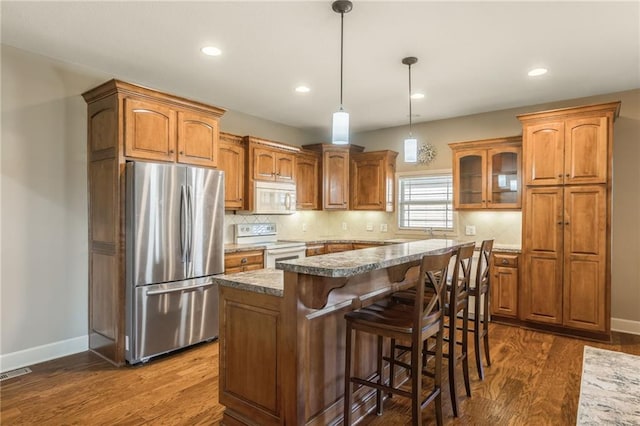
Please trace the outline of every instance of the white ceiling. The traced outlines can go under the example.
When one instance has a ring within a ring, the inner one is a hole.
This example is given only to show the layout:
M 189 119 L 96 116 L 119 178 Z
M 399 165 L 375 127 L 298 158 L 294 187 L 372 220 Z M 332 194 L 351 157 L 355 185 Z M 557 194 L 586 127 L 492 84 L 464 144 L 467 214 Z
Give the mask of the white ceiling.
M 640 2 L 439 2 L 355 1 L 353 11 L 345 15 L 344 105 L 351 114 L 352 132 L 406 124 L 408 119 L 408 68 L 400 63 L 404 56 L 416 56 L 420 60 L 412 69 L 414 90 L 425 93 L 425 99 L 413 101 L 414 121 L 424 121 L 631 89 L 640 88 Z M 328 134 L 332 114 L 339 104 L 339 50 L 340 16 L 331 10 L 331 1 L 127 2 L 17 2 L 2 0 L 2 43 L 111 74 L 121 79 L 300 128 Z M 216 45 L 224 51 L 220 57 L 206 57 L 199 52 L 203 45 Z M 527 70 L 541 66 L 549 69 L 548 75 L 536 78 L 527 77 Z M 313 90 L 304 96 L 293 91 L 302 82 Z

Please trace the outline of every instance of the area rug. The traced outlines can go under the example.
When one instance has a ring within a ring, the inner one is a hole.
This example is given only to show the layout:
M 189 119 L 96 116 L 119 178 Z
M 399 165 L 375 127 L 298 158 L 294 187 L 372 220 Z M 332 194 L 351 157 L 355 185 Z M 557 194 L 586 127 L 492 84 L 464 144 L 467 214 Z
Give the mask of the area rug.
M 585 346 L 584 351 L 582 376 L 577 418 L 577 425 L 583 426 L 590 425 L 640 425 L 640 356 L 633 355 Z

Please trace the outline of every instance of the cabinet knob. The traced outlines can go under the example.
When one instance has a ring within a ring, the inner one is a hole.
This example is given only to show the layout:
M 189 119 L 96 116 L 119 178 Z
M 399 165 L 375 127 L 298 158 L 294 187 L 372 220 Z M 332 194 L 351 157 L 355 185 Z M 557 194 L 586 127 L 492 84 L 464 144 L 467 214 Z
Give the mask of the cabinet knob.
M 243 198 L 239 198 L 239 201 L 243 201 Z
M 558 178 L 562 178 L 562 174 L 560 174 L 559 173 Z
M 509 263 L 507 259 L 502 259 L 501 263 L 505 265 Z
M 565 225 L 569 225 L 570 223 L 569 222 L 565 222 Z
M 562 221 L 560 221 L 556 223 L 559 225 L 562 225 Z
M 246 262 L 248 261 L 247 258 L 242 258 L 241 261 L 242 264 L 248 263 Z
M 180 155 L 184 155 L 184 152 L 182 151 L 179 152 Z
M 172 154 L 174 153 L 174 150 L 169 150 L 169 153 Z
M 570 174 L 568 173 L 564 176 L 569 177 L 570 177 Z

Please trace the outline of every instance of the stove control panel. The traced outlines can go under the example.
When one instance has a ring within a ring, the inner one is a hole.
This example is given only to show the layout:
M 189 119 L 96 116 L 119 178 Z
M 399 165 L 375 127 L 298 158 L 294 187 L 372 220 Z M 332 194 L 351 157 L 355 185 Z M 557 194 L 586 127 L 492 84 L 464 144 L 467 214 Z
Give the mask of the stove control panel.
M 236 238 L 239 237 L 262 236 L 267 235 L 276 235 L 276 223 L 255 223 L 253 224 L 235 224 L 235 232 Z

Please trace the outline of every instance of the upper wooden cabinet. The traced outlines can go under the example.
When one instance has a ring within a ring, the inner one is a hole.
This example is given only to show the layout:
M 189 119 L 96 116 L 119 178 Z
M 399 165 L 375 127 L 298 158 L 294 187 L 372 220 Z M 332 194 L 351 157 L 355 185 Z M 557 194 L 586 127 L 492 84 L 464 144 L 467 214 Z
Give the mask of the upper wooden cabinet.
M 245 136 L 244 139 L 247 147 L 246 172 L 246 182 L 245 191 L 246 197 L 244 205 L 245 210 L 253 211 L 255 202 L 255 181 L 266 181 L 296 184 L 296 156 L 301 151 L 299 147 L 252 136 Z
M 551 111 L 541 114 L 528 114 L 517 116 L 523 122 L 523 133 L 525 141 L 525 156 L 524 179 L 525 185 L 596 184 L 607 182 L 609 174 L 609 156 L 610 148 L 608 142 L 612 138 L 611 118 L 618 112 L 619 102 L 599 105 Z
M 112 90 L 117 90 L 121 97 L 124 111 L 124 156 L 134 158 L 161 161 L 177 162 L 208 167 L 216 167 L 218 159 L 219 126 L 218 120 L 224 111 L 220 109 L 203 105 L 139 87 L 120 82 L 114 80 Z
M 355 210 L 376 210 L 393 212 L 395 204 L 394 189 L 394 181 L 397 152 L 385 150 L 351 154 L 350 177 L 350 209 Z
M 355 145 L 342 146 L 327 144 L 315 144 L 302 146 L 306 149 L 321 153 L 322 205 L 323 210 L 349 210 L 349 170 L 350 164 L 349 159 L 350 153 L 362 152 L 365 148 Z
M 248 141 L 249 151 L 249 160 L 251 173 L 251 177 L 255 180 L 273 181 L 295 183 L 295 158 L 299 148 L 264 139 L 260 139 L 252 136 L 244 137 Z
M 177 146 L 178 152 L 177 162 L 182 163 L 210 167 L 216 167 L 218 162 L 218 153 L 219 131 L 218 119 L 201 114 L 185 111 L 179 111 L 177 116 L 178 130 Z
M 296 157 L 296 208 L 299 210 L 316 210 L 320 209 L 320 189 L 321 185 L 320 176 L 320 156 L 318 152 L 302 150 Z
M 245 181 L 245 165 L 246 149 L 244 141 L 241 136 L 220 132 L 220 136 L 218 160 L 218 165 L 219 169 L 225 172 L 225 210 L 242 210 L 245 208 L 244 203 Z
M 453 158 L 454 209 L 521 209 L 521 137 L 510 137 L 448 144 L 452 150 Z

